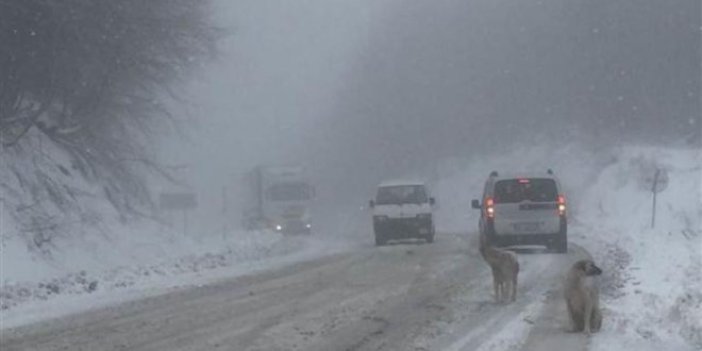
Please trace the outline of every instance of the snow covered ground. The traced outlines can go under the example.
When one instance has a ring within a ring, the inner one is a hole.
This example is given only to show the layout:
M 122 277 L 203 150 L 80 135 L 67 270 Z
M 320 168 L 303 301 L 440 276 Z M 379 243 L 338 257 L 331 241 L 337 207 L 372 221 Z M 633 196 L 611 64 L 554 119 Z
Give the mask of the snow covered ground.
M 477 225 L 477 212 L 470 210 L 470 199 L 480 197 L 484 180 L 490 170 L 531 171 L 552 168 L 560 178 L 566 190 L 569 206 L 569 239 L 588 250 L 605 272 L 601 279 L 605 321 L 602 332 L 592 339 L 591 346 L 593 350 L 656 350 L 660 349 L 689 350 L 702 348 L 702 228 L 702 158 L 698 149 L 631 146 L 605 150 L 591 150 L 572 145 L 558 149 L 540 147 L 521 150 L 498 157 L 451 160 L 442 166 L 441 179 L 436 186 L 437 196 L 442 207 L 438 218 L 443 231 L 464 231 Z M 646 179 L 652 177 L 657 167 L 668 171 L 669 186 L 657 196 L 656 228 L 651 228 L 652 194 Z
M 470 200 L 480 196 L 484 179 L 491 170 L 544 170 L 551 167 L 560 177 L 568 198 L 571 240 L 589 251 L 605 272 L 601 279 L 605 323 L 602 331 L 591 339 L 591 349 L 598 350 L 648 349 L 693 350 L 702 346 L 702 234 L 700 219 L 702 215 L 702 157 L 699 150 L 638 146 L 593 150 L 573 145 L 559 148 L 535 147 L 496 157 L 447 160 L 439 169 L 440 180 L 433 187 L 438 200 L 437 229 L 443 232 L 463 232 L 476 230 L 477 213 L 470 208 Z M 366 236 L 343 239 L 320 236 L 286 237 L 273 233 L 232 231 L 201 236 L 185 236 L 157 227 L 134 227 L 128 236 L 74 236 L 57 240 L 49 257 L 28 251 L 24 242 L 3 236 L 0 296 L 2 327 L 8 327 L 152 294 L 162 293 L 174 288 L 196 285 L 349 249 L 370 239 Z M 658 197 L 656 225 L 651 229 L 652 196 L 645 183 L 656 167 L 667 169 L 670 184 Z M 332 220 L 345 231 L 351 232 L 367 219 L 361 211 L 350 215 L 339 215 Z M 512 343 L 517 346 L 528 333 L 529 326 L 517 321 L 513 328 L 504 327 Z M 532 314 L 539 310 L 538 302 L 526 312 Z
M 182 239 L 166 242 L 152 242 L 140 248 L 143 256 L 131 255 L 132 263 L 101 270 L 96 269 L 71 271 L 55 277 L 38 280 L 11 281 L 6 280 L 0 289 L 0 302 L 2 306 L 0 313 L 2 328 L 14 327 L 41 320 L 58 317 L 90 309 L 130 300 L 164 293 L 173 289 L 201 285 L 259 271 L 278 267 L 342 251 L 350 247 L 345 243 L 330 241 L 321 241 L 316 236 L 286 236 L 271 232 L 235 232 L 225 237 L 213 237 L 206 240 Z M 9 264 L 10 257 L 3 257 L 4 262 Z M 93 255 L 96 251 L 91 251 L 83 256 Z M 80 261 L 88 263 L 84 256 Z

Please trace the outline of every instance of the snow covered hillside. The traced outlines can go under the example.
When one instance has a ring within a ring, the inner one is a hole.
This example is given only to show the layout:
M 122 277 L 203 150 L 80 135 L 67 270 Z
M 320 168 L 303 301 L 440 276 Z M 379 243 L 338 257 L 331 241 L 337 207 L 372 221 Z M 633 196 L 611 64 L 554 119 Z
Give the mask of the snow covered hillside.
M 127 217 L 116 209 L 110 197 L 120 195 L 109 191 L 109 185 L 99 179 L 87 180 L 73 158 L 38 133 L 28 135 L 18 148 L 9 148 L 0 155 L 0 241 L 0 329 L 112 302 L 143 296 L 149 291 L 155 294 L 171 287 L 198 284 L 215 277 L 228 277 L 333 252 L 339 248 L 338 243 L 327 242 L 321 243 L 309 238 L 291 238 L 272 232 L 246 232 L 236 229 L 235 221 L 218 212 L 217 225 L 213 225 L 213 216 L 207 217 L 210 226 L 201 226 L 191 217 L 190 233 L 184 235 L 181 222 L 168 223 L 167 218 L 150 218 Z M 42 151 L 29 154 L 26 149 Z
M 605 303 L 608 320 L 602 336 L 594 341 L 595 349 L 611 350 L 630 349 L 646 350 L 671 349 L 686 350 L 685 343 L 702 348 L 702 197 L 702 161 L 699 150 L 662 150 L 654 148 L 626 148 L 620 153 L 616 163 L 607 168 L 595 179 L 591 189 L 582 200 L 578 221 L 576 240 L 589 248 L 595 258 L 613 273 L 604 280 Z M 651 229 L 652 195 L 645 179 L 651 177 L 656 167 L 669 170 L 669 187 L 658 194 L 655 227 Z
M 573 145 L 557 149 L 543 147 L 527 149 L 496 157 L 478 157 L 467 160 L 451 160 L 441 167 L 442 179 L 435 187 L 441 206 L 438 225 L 445 231 L 464 232 L 477 230 L 478 213 L 470 208 L 470 199 L 480 198 L 485 178 L 491 170 L 508 171 L 553 169 L 565 187 L 569 206 L 569 239 L 589 251 L 605 271 L 601 281 L 605 320 L 603 331 L 592 341 L 595 350 L 659 349 L 663 348 L 684 350 L 702 346 L 702 197 L 702 157 L 699 150 L 640 146 L 630 146 L 607 150 L 591 150 Z M 652 193 L 646 179 L 651 179 L 657 167 L 668 171 L 669 186 L 658 195 L 655 229 L 651 227 Z

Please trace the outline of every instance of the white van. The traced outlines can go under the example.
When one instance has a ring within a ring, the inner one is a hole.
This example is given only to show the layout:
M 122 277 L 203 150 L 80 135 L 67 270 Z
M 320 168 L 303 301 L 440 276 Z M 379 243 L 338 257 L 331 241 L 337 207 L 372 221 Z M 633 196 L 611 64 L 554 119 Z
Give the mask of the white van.
M 433 242 L 435 234 L 433 215 L 434 198 L 430 196 L 427 186 L 423 182 L 413 181 L 395 181 L 391 182 L 383 182 L 378 186 L 375 199 L 370 201 L 370 206 L 373 211 L 373 224 L 376 246 L 384 245 L 388 240 L 414 238 L 424 239 L 429 243 Z
M 567 218 L 565 197 L 560 183 L 551 170 L 541 174 L 498 175 L 494 170 L 486 181 L 482 200 L 472 200 L 472 207 L 481 210 L 479 225 L 480 232 L 485 235 L 491 245 L 499 246 L 522 245 L 544 245 L 549 249 L 562 253 L 567 252 Z

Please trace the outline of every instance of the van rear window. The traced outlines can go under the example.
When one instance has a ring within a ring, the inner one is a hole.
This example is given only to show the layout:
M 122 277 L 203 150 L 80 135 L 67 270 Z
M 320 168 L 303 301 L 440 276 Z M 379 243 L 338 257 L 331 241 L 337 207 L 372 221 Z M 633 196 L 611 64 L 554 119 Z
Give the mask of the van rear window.
M 426 203 L 428 200 L 424 187 L 419 185 L 404 185 L 400 186 L 385 186 L 378 188 L 378 191 L 376 199 L 376 204 L 380 205 L 399 204 L 411 203 L 418 204 Z
M 556 184 L 553 179 L 541 178 L 528 178 L 526 179 L 515 179 L 501 180 L 496 182 L 494 192 L 494 199 L 495 203 L 518 203 L 526 200 L 534 202 L 556 202 L 558 194 Z

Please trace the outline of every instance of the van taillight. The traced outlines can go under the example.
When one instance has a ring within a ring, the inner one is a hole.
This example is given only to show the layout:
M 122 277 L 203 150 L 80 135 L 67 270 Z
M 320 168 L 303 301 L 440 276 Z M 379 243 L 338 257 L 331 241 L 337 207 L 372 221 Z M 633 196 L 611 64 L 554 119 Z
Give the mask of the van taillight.
M 489 197 L 485 199 L 485 210 L 488 218 L 494 218 L 495 213 L 494 206 L 494 200 L 491 198 Z
M 558 208 L 558 212 L 560 216 L 564 216 L 566 213 L 566 205 L 565 196 L 561 195 L 560 194 L 557 198 Z

